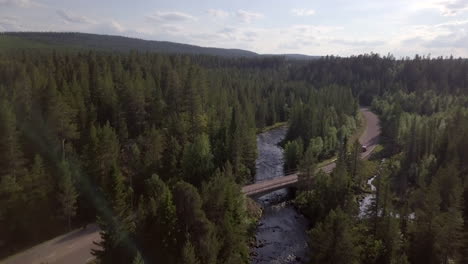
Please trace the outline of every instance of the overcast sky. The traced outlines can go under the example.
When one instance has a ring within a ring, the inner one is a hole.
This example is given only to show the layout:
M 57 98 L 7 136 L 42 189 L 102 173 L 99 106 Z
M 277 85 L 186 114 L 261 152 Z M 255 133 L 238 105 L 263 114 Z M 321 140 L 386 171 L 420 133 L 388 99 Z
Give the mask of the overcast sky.
M 330 54 L 344 56 L 356 54 L 375 52 L 385 55 L 392 52 L 396 57 L 411 56 L 417 53 L 422 55 L 468 57 L 468 0 L 307 0 L 233 0 L 229 1 L 201 0 L 173 0 L 169 1 L 151 0 L 74 0 L 0 0 L 0 31 L 68 31 L 118 35 L 154 40 L 165 40 L 214 47 L 246 49 L 260 53 L 300 53 L 312 55 L 323 55 Z

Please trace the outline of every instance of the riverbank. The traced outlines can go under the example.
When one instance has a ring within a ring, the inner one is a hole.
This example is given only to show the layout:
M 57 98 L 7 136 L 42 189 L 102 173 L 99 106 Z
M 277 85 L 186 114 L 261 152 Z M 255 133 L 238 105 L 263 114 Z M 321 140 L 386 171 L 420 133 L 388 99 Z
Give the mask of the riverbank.
M 278 122 L 272 125 L 268 126 L 267 126 L 263 128 L 259 129 L 257 129 L 257 135 L 263 133 L 268 132 L 268 131 L 276 129 L 287 125 L 287 122 Z
M 251 263 L 259 264 L 276 263 L 304 263 L 307 259 L 308 251 L 308 244 L 307 231 L 309 228 L 308 220 L 294 208 L 291 202 L 286 201 L 291 199 L 291 194 L 287 189 L 282 189 L 268 194 L 251 201 L 261 207 L 262 214 L 258 222 L 254 226 L 250 243 L 250 251 Z M 255 182 L 259 182 L 278 177 L 284 176 L 283 167 L 284 162 L 283 157 L 283 150 L 279 145 L 286 135 L 288 129 L 283 125 L 277 125 L 277 126 L 257 135 L 257 140 L 258 156 L 256 164 L 256 171 Z M 255 211 L 255 206 L 248 206 Z
M 265 208 L 264 215 L 258 224 L 254 247 L 252 249 L 252 259 L 251 263 L 259 264 L 276 263 L 307 263 L 309 251 L 308 248 L 308 238 L 307 231 L 309 227 L 309 223 L 307 219 L 295 209 L 291 202 L 282 202 L 282 203 L 271 205 Z
M 255 241 L 251 245 L 251 263 L 306 263 L 309 256 L 309 252 L 308 243 L 309 239 L 307 232 L 310 228 L 308 219 L 296 209 L 291 201 L 291 193 L 286 189 L 281 189 L 254 199 L 263 207 L 263 214 L 256 228 L 255 237 Z M 286 135 L 287 131 L 287 127 L 281 126 L 257 135 L 257 145 L 259 154 L 256 165 L 256 171 L 255 182 L 265 181 L 284 176 L 283 167 L 284 162 L 283 157 L 283 150 L 279 145 Z M 360 121 L 352 136 L 356 139 L 359 138 L 359 142 L 368 147 L 368 151 L 360 156 L 365 159 L 374 150 L 380 131 L 378 124 L 378 118 L 366 108 L 360 108 Z M 328 173 L 332 171 L 335 165 L 336 158 L 331 158 L 321 162 L 322 169 Z

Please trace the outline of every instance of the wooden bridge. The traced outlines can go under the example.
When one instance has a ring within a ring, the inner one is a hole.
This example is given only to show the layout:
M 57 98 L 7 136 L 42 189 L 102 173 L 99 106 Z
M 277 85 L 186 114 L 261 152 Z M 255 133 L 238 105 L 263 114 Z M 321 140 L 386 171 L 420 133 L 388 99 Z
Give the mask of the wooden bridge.
M 278 177 L 248 185 L 244 186 L 242 189 L 243 193 L 248 196 L 259 196 L 284 188 L 290 187 L 295 185 L 298 181 L 298 176 L 297 172 L 295 173 L 289 174 L 282 177 Z M 361 159 L 367 159 L 375 148 L 378 142 L 378 138 L 380 134 L 380 129 L 378 117 L 367 108 L 361 108 L 360 110 L 366 120 L 366 128 L 365 130 L 359 139 L 359 142 L 367 147 L 366 152 L 361 153 Z M 318 169 L 328 173 L 329 173 L 336 167 L 336 163 L 333 162 Z

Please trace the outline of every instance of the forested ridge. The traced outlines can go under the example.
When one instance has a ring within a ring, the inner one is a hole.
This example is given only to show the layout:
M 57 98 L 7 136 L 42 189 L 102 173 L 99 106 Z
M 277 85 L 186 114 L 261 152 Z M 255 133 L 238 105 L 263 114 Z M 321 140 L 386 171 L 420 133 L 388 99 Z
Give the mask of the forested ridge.
M 51 51 L 83 52 L 91 50 L 95 51 L 111 53 L 127 53 L 132 51 L 145 52 L 154 52 L 166 54 L 181 54 L 197 56 L 202 55 L 216 56 L 234 58 L 283 57 L 294 61 L 305 60 L 311 60 L 319 58 L 321 56 L 312 56 L 300 54 L 258 54 L 249 50 L 221 48 L 206 47 L 166 41 L 160 41 L 146 40 L 121 36 L 93 34 L 76 32 L 0 32 L 0 52 L 9 52 L 27 49 L 34 49 L 42 51 L 46 50 Z
M 202 54 L 215 56 L 238 57 L 254 57 L 259 55 L 248 50 L 233 49 L 211 48 L 172 42 L 164 41 L 152 41 L 140 39 L 118 36 L 93 34 L 73 32 L 0 32 L 0 39 L 4 43 L 0 45 L 0 50 L 10 51 L 25 48 L 42 50 L 46 49 L 55 50 L 81 51 L 92 50 L 103 52 L 118 52 L 125 53 L 134 50 L 141 52 L 153 52 L 175 54 L 188 54 L 197 55 Z
M 288 122 L 288 133 L 284 143 L 286 160 L 285 170 L 300 169 L 300 184 L 295 203 L 311 222 L 311 263 L 466 263 L 468 219 L 466 204 L 466 147 L 463 139 L 468 127 L 467 112 L 468 61 L 463 59 L 418 57 L 401 60 L 373 54 L 347 58 L 326 57 L 308 62 L 292 62 L 282 58 L 230 58 L 130 52 L 118 54 L 95 52 L 39 52 L 22 51 L 0 55 L 0 238 L 2 254 L 43 240 L 85 223 L 97 221 L 102 231 L 101 249 L 94 252 L 99 263 L 247 263 L 249 259 L 249 241 L 253 220 L 239 187 L 252 181 L 255 170 L 257 130 L 279 122 Z M 358 159 L 361 148 L 351 137 L 360 123 L 359 104 L 371 104 L 382 120 L 383 148 L 369 162 Z M 377 191 L 375 198 L 365 217 L 358 216 L 357 199 L 366 189 L 365 182 L 376 173 Z M 337 156 L 337 167 L 330 176 L 316 171 L 317 162 Z

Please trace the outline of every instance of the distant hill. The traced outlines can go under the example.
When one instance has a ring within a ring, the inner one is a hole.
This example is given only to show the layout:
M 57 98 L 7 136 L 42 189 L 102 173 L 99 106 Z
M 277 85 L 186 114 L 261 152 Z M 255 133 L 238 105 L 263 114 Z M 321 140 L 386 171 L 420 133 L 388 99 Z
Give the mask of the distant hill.
M 172 53 L 193 54 L 197 54 L 232 57 L 253 57 L 259 55 L 253 52 L 237 49 L 227 49 L 203 47 L 192 45 L 163 41 L 151 41 L 133 38 L 118 36 L 90 34 L 84 33 L 59 33 L 25 32 L 7 32 L 2 34 L 0 40 L 13 44 L 11 48 L 24 48 L 28 47 L 33 48 L 44 48 L 45 45 L 60 49 L 90 49 L 108 51 L 127 52 L 132 50 L 136 50 L 144 52 Z M 4 44 L 0 44 L 0 48 L 9 48 Z
M 202 47 L 193 45 L 164 41 L 154 41 L 118 36 L 81 33 L 36 32 L 5 32 L 0 34 L 0 51 L 16 49 L 44 49 L 67 50 L 86 50 L 90 49 L 95 50 L 115 52 L 128 52 L 134 50 L 142 52 L 151 52 L 175 54 L 193 54 L 208 55 L 228 57 L 247 57 L 270 56 L 283 56 L 289 59 L 302 60 L 306 60 L 318 58 L 317 56 L 310 56 L 298 54 L 274 54 L 262 55 L 250 51 L 238 49 L 229 49 L 206 47 Z

